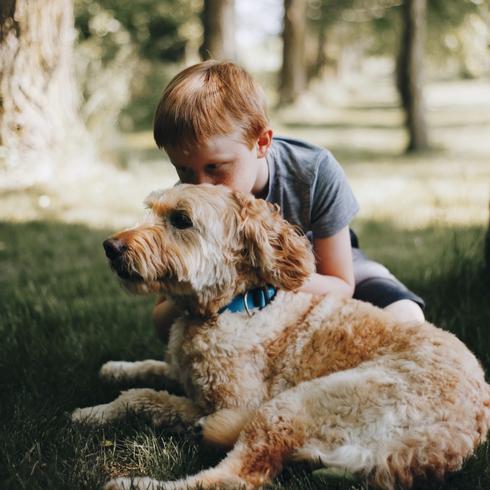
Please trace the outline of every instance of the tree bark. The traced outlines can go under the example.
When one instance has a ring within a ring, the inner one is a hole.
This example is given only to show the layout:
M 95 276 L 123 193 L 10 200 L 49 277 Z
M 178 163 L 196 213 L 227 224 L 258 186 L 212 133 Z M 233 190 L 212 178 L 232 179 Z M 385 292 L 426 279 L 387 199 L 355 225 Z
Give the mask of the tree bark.
M 48 180 L 60 170 L 59 166 L 68 164 L 70 159 L 66 151 L 68 147 L 74 147 L 72 153 L 79 155 L 87 150 L 85 129 L 78 115 L 78 95 L 73 72 L 73 44 L 75 35 L 72 0 L 2 0 L 0 23 L 0 89 L 2 96 L 0 100 L 0 143 L 4 148 L 5 161 L 0 161 L 0 171 L 21 186 Z
M 484 256 L 485 264 L 485 270 L 487 274 L 487 275 L 490 279 L 490 200 L 489 203 L 489 217 L 487 230 L 485 240 Z
M 402 6 L 403 26 L 400 49 L 397 64 L 397 85 L 405 115 L 405 125 L 409 135 L 408 152 L 428 149 L 429 141 L 426 119 L 426 109 L 424 97 L 424 48 L 426 33 L 426 0 L 404 0 Z
M 323 72 L 327 64 L 327 57 L 325 52 L 326 36 L 326 27 L 323 19 L 319 26 L 317 35 L 316 56 L 313 63 L 307 69 L 307 83 L 313 79 L 317 78 L 321 78 Z
M 203 43 L 200 48 L 201 59 L 236 60 L 235 26 L 234 0 L 204 0 L 202 19 L 204 31 Z
M 295 102 L 302 93 L 306 90 L 307 80 L 307 74 L 305 58 L 305 38 L 306 16 L 306 0 L 284 0 L 284 7 L 283 48 L 283 58 L 282 67 L 280 75 L 279 97 L 279 105 L 285 105 Z

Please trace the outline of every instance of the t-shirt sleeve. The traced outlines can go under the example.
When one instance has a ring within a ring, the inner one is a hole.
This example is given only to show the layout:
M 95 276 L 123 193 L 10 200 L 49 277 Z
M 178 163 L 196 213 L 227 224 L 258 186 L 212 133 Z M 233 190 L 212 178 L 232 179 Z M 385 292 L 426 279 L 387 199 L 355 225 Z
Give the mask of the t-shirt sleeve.
M 313 234 L 313 238 L 326 238 L 334 235 L 348 225 L 359 210 L 359 206 L 345 175 L 344 171 L 330 152 L 327 151 L 320 156 L 316 170 L 316 172 L 311 190 L 312 194 L 311 199 L 311 230 Z

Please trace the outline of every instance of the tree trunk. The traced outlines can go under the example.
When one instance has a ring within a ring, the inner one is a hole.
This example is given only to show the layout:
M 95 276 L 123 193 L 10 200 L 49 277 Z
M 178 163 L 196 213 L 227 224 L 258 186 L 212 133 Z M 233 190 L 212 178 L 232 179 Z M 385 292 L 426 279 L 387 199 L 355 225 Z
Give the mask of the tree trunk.
M 316 52 L 316 56 L 312 64 L 307 69 L 307 80 L 308 82 L 314 79 L 321 77 L 327 64 L 327 57 L 325 52 L 326 36 L 326 28 L 325 23 L 322 19 L 318 29 L 317 37 Z
M 2 0 L 0 23 L 0 89 L 2 96 L 0 100 L 0 143 L 4 148 L 5 161 L 0 161 L 0 171 L 3 175 L 3 185 L 22 186 L 49 180 L 55 174 L 59 173 L 61 165 L 74 164 L 66 150 L 72 148 L 71 154 L 79 156 L 87 151 L 87 134 L 78 115 L 78 95 L 73 74 L 73 44 L 75 35 L 72 0 Z
M 399 56 L 397 62 L 397 85 L 405 115 L 405 123 L 409 136 L 407 151 L 415 151 L 427 149 L 429 145 L 428 133 L 425 115 L 426 110 L 423 91 L 424 81 L 424 47 L 426 31 L 426 0 L 404 0 L 402 8 L 403 16 L 403 26 Z
M 490 278 L 490 200 L 489 202 L 489 217 L 487 230 L 485 240 L 484 256 L 485 262 L 485 269 L 488 277 Z
M 305 37 L 306 15 L 306 0 L 284 0 L 284 7 L 283 48 L 283 62 L 280 76 L 279 105 L 285 105 L 295 102 L 300 95 L 305 91 L 307 78 L 305 56 Z
M 204 0 L 202 19 L 204 31 L 203 43 L 200 48 L 201 59 L 236 60 L 235 31 L 235 23 L 234 0 Z

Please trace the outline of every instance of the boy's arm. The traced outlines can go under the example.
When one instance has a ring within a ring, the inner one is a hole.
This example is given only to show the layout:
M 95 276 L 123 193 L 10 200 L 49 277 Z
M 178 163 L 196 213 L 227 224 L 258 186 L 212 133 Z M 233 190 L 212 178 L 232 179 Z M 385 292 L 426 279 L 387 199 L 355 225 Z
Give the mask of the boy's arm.
M 355 285 L 354 278 L 352 256 L 352 251 L 350 239 L 349 227 L 347 226 L 331 237 L 314 239 L 313 244 L 313 248 L 316 260 L 316 273 L 312 274 L 300 289 L 302 291 L 317 294 L 337 293 L 347 297 L 352 297 Z

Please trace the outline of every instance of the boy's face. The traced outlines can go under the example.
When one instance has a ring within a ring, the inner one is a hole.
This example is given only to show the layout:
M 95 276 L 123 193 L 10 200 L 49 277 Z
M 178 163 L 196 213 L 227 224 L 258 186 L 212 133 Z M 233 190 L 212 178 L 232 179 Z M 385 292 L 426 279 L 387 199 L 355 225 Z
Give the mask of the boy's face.
M 169 147 L 165 149 L 172 163 L 175 167 L 182 183 L 197 184 L 207 183 L 214 185 L 222 184 L 232 189 L 246 193 L 250 193 L 262 198 L 268 184 L 268 169 L 265 157 L 272 140 L 272 130 L 266 130 L 259 138 L 251 149 L 243 142 L 239 131 L 226 135 L 218 135 L 211 137 L 203 143 L 190 150 L 185 150 Z

